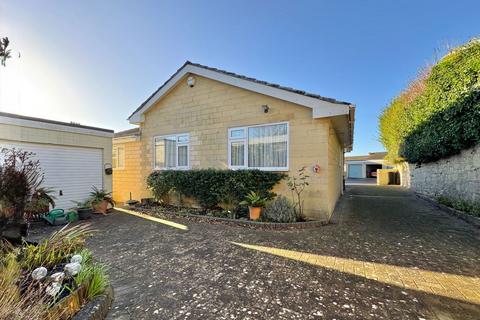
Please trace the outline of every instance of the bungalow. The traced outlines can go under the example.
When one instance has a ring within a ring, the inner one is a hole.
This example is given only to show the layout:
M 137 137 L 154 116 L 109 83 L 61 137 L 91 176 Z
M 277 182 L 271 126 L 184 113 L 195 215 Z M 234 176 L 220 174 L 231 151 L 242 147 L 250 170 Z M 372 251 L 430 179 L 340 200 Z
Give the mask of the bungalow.
M 343 190 L 343 176 L 344 152 L 350 151 L 353 143 L 354 113 L 355 108 L 352 104 L 216 69 L 188 61 L 130 115 L 128 121 L 138 127 L 115 134 L 113 141 L 113 195 L 115 200 L 123 202 L 131 198 L 136 200 L 152 196 L 144 181 L 152 171 L 170 169 L 183 170 L 203 168 L 240 169 L 255 169 L 284 172 L 291 176 L 304 165 L 308 168 L 310 183 L 304 194 L 306 216 L 313 219 L 329 219 L 337 201 Z M 292 195 L 283 181 L 274 191 L 278 194 Z

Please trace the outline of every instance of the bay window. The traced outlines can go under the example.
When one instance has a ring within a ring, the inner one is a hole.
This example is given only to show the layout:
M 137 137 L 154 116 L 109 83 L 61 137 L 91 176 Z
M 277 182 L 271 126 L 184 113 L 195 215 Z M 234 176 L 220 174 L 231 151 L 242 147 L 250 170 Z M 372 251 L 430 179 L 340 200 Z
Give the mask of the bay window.
M 189 166 L 189 134 L 179 134 L 177 135 L 159 136 L 154 138 L 154 169 L 187 169 Z
M 248 168 L 265 170 L 280 171 L 288 170 L 288 123 L 280 123 L 276 124 L 260 125 L 228 129 L 228 149 L 229 167 L 233 169 Z

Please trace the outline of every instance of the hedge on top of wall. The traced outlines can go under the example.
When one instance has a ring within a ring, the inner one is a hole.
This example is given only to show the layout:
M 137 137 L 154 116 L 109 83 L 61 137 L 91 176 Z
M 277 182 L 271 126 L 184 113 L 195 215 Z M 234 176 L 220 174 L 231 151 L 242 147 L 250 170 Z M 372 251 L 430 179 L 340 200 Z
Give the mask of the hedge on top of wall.
M 388 152 L 388 159 L 396 161 L 406 160 L 411 163 L 423 163 L 435 161 L 458 153 L 462 150 L 474 146 L 480 142 L 480 40 L 473 40 L 465 45 L 453 50 L 430 69 L 422 72 L 418 78 L 409 85 L 407 89 L 394 99 L 381 115 L 379 123 L 380 139 Z
M 252 190 L 261 196 L 270 199 L 276 195 L 271 191 L 276 184 L 287 176 L 283 173 L 262 171 L 258 170 L 231 170 L 209 169 L 196 169 L 194 170 L 173 170 L 155 171 L 151 173 L 147 179 L 147 184 L 157 199 L 163 199 L 172 189 L 184 196 L 195 199 L 203 208 L 212 208 L 217 206 L 221 203 L 228 203 L 235 206 L 244 199 L 246 194 Z

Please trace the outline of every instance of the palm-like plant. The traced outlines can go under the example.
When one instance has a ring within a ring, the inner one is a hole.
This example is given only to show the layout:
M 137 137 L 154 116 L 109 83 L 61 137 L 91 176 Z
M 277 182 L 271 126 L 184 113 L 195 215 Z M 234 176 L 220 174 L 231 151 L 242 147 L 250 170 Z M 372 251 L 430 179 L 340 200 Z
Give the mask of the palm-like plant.
M 246 205 L 250 207 L 264 207 L 266 203 L 267 199 L 265 198 L 260 197 L 258 194 L 253 191 L 251 191 L 245 196 L 245 200 L 241 202 L 240 201 L 240 205 Z
M 41 187 L 35 190 L 31 198 L 31 199 L 27 205 L 28 210 L 33 211 L 43 210 L 51 205 L 53 209 L 55 206 L 55 202 L 56 198 L 53 194 L 54 192 L 53 188 Z
M 98 204 L 103 201 L 107 202 L 113 206 L 115 205 L 115 202 L 112 198 L 111 192 L 108 192 L 104 189 L 100 189 L 95 186 L 92 186 L 92 190 L 90 193 L 90 199 L 93 205 Z
M 9 41 L 8 37 L 2 37 L 4 38 L 0 39 L 0 64 L 5 67 L 6 63 L 5 65 L 7 59 L 11 58 L 11 50 L 7 48 L 10 42 Z

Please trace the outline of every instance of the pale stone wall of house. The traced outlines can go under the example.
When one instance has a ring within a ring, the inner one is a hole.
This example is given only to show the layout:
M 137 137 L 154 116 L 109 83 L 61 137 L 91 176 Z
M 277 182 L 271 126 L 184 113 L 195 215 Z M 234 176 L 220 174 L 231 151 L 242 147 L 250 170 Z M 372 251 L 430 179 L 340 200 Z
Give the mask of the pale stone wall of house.
M 339 141 L 335 131 L 331 125 L 329 133 L 328 154 L 328 198 L 329 212 L 333 212 L 337 200 L 343 192 L 343 149 Z
M 130 200 L 130 195 L 132 200 L 140 200 L 144 194 L 140 163 L 142 155 L 141 150 L 141 142 L 139 141 L 117 142 L 119 141 L 113 138 L 113 147 L 121 146 L 125 149 L 124 168 L 117 168 L 113 169 L 113 198 L 116 202 L 123 203 L 128 200 Z M 120 141 L 124 141 L 124 139 L 120 139 Z
M 141 175 L 141 197 L 152 196 L 146 187 L 145 179 L 153 171 L 153 136 L 183 133 L 190 133 L 190 168 L 215 168 L 228 169 L 227 154 L 228 128 L 242 126 L 283 122 L 289 122 L 289 174 L 293 174 L 299 167 L 307 166 L 310 177 L 310 185 L 304 193 L 306 214 L 311 219 L 329 219 L 339 194 L 338 182 L 333 181 L 334 177 L 341 177 L 341 170 L 329 174 L 330 170 L 337 169 L 339 146 L 329 148 L 329 142 L 332 138 L 331 123 L 329 119 L 312 119 L 312 110 L 305 107 L 201 77 L 195 76 L 197 80 L 193 89 L 187 86 L 186 81 L 182 80 L 161 100 L 145 114 L 145 120 L 141 125 L 140 169 Z M 273 190 L 290 198 L 291 194 L 284 181 Z M 320 173 L 314 173 L 311 168 L 317 163 L 320 167 Z M 265 114 L 261 106 L 267 104 L 271 110 Z M 329 153 L 334 153 L 330 161 L 335 161 L 335 166 L 330 166 Z M 328 191 L 330 187 L 334 188 L 333 192 Z
M 15 142 L 36 143 L 52 145 L 83 147 L 102 149 L 104 164 L 111 164 L 112 154 L 112 137 L 113 133 L 101 134 L 103 133 L 95 134 L 81 133 L 31 127 L 21 125 L 0 123 L 0 139 L 7 142 Z M 108 175 L 103 172 L 103 188 L 109 191 L 112 191 L 112 175 Z
M 432 196 L 437 196 L 442 195 L 454 198 L 459 198 L 471 201 L 480 201 L 480 145 L 463 151 L 457 155 L 431 163 L 423 164 L 417 168 L 414 164 L 409 164 L 410 186 L 414 191 Z

